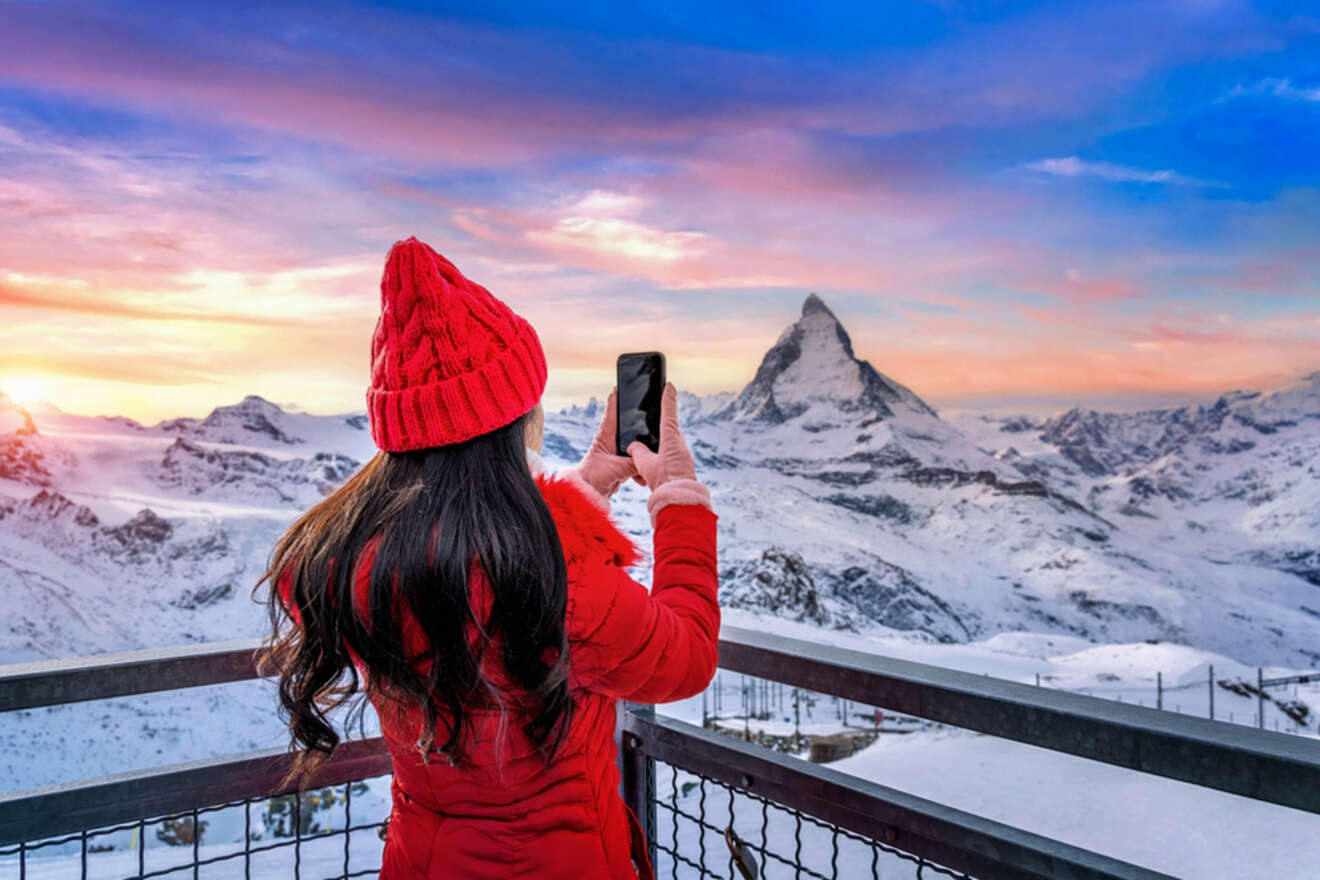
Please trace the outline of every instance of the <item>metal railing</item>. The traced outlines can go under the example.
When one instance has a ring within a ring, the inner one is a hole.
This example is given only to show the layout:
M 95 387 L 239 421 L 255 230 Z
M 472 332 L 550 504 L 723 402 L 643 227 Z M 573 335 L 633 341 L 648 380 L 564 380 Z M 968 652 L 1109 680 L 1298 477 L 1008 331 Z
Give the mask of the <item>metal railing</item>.
M 340 880 L 378 875 L 383 819 L 353 805 L 359 782 L 388 776 L 392 764 L 381 737 L 344 743 L 299 794 L 296 785 L 279 786 L 293 758 L 282 748 L 189 762 L 0 794 L 0 878 L 6 863 L 15 866 L 18 880 L 29 878 L 34 858 L 56 849 L 77 861 L 79 877 L 200 877 L 202 867 L 233 864 L 233 878 L 289 877 Z M 254 656 L 257 640 L 233 641 L 0 667 L 0 711 L 12 711 L 256 679 Z M 230 813 L 242 839 L 232 845 L 203 843 L 207 822 Z M 253 810 L 272 811 L 280 811 L 282 827 L 274 834 L 260 837 Z M 320 827 L 310 820 L 318 798 L 334 802 L 336 827 Z M 168 834 L 175 845 L 151 856 L 145 843 L 151 833 Z M 108 854 L 109 841 L 127 836 L 132 850 Z
M 760 876 L 874 876 L 902 865 L 916 876 L 1154 878 L 1165 875 L 653 713 L 653 708 L 629 705 L 624 715 L 620 760 L 624 797 L 641 820 L 660 876 L 741 877 L 724 835 L 739 845 Z M 1320 742 L 734 628 L 723 628 L 720 643 L 721 668 L 1127 768 L 1308 811 L 1320 813 Z M 83 878 L 97 838 L 135 828 L 139 843 L 148 827 L 166 817 L 186 839 L 191 826 L 191 861 L 151 870 L 140 847 L 137 864 L 113 876 L 198 876 L 199 867 L 229 860 L 251 877 L 255 859 L 269 852 L 291 850 L 292 862 L 280 876 L 310 877 L 300 856 L 309 845 L 343 844 L 343 865 L 317 877 L 368 876 L 378 869 L 351 865 L 350 841 L 381 827 L 381 821 L 353 824 L 352 784 L 389 773 L 390 760 L 379 738 L 346 743 L 321 770 L 313 787 L 344 787 L 342 828 L 305 828 L 297 815 L 303 798 L 292 796 L 292 834 L 257 846 L 245 830 L 242 847 L 221 853 L 199 843 L 205 815 L 241 808 L 248 824 L 253 804 L 294 793 L 276 786 L 292 759 L 282 748 L 0 794 L 0 860 L 18 858 L 20 880 L 27 880 L 27 857 L 48 846 L 80 847 Z M 246 680 L 256 677 L 253 640 L 0 667 L 0 712 Z
M 323 880 L 375 877 L 380 872 L 379 858 L 370 859 L 370 866 L 362 867 L 361 845 L 355 864 L 352 844 L 364 834 L 381 841 L 385 821 L 354 821 L 353 796 L 364 778 L 352 761 L 330 773 L 331 777 L 348 774 L 354 778 L 338 785 L 319 785 L 319 797 L 329 797 L 342 805 L 343 828 L 319 828 L 310 822 L 306 795 L 273 796 L 261 794 L 215 804 L 203 794 L 207 786 L 182 790 L 182 799 L 194 805 L 176 812 L 137 809 L 140 817 L 113 824 L 97 822 L 73 832 L 0 846 L 0 865 L 9 860 L 15 869 L 8 874 L 26 880 L 43 851 L 77 846 L 78 877 L 199 877 L 201 869 L 214 865 L 233 865 L 233 871 L 225 876 L 249 878 L 317 876 Z M 231 812 L 241 812 L 242 843 L 227 845 L 201 844 L 211 818 Z M 280 807 L 288 820 L 286 833 L 266 841 L 255 832 L 254 808 L 274 806 Z M 148 856 L 148 833 L 153 831 L 164 841 L 166 833 L 180 850 Z M 116 846 L 103 842 L 128 833 L 130 844 L 127 851 L 115 854 Z M 153 789 L 160 784 L 160 777 L 180 778 L 167 770 L 142 777 Z M 243 768 L 216 761 L 207 772 L 241 772 Z M 249 777 L 238 784 L 257 792 L 267 789 L 262 782 Z M 130 814 L 136 810 L 131 799 L 113 812 Z M 256 779 L 266 780 L 269 774 L 260 772 Z M 70 793 L 81 793 L 79 786 L 70 788 Z M 208 806 L 195 805 L 197 801 L 212 804 Z M 121 855 L 113 860 L 106 853 Z M 380 843 L 371 848 L 378 854 Z
M 901 852 L 917 871 L 932 870 L 945 876 L 1004 877 L 1150 878 L 1165 876 L 940 804 L 679 721 L 633 711 L 626 720 L 625 746 L 627 751 L 687 771 L 726 790 L 729 804 L 727 823 L 714 824 L 678 809 L 672 786 L 669 799 L 652 794 L 647 810 L 654 864 L 665 839 L 658 813 L 668 810 L 670 835 L 676 836 L 684 820 L 720 833 L 734 825 L 737 813 L 750 811 L 764 823 L 738 835 L 758 853 L 757 864 L 767 868 L 786 864 L 811 876 L 840 877 L 836 855 L 839 834 L 850 834 L 876 848 L 865 871 L 877 870 L 881 845 L 889 857 Z M 722 840 L 717 847 L 703 847 L 700 858 L 679 853 L 676 845 L 670 853 L 671 867 L 679 862 L 698 869 L 700 876 L 738 876 L 711 868 L 722 865 L 729 853 Z M 772 806 L 796 819 L 792 856 L 769 849 L 768 810 Z M 814 869 L 802 854 L 800 822 L 809 816 L 818 859 Z M 830 844 L 830 860 L 819 857 L 824 841 Z M 625 791 L 638 793 L 643 786 L 625 785 Z M 860 876 L 855 860 L 847 876 Z M 624 765 L 637 773 L 634 757 Z
M 1192 717 L 726 626 L 721 632 L 720 668 L 1122 767 L 1316 813 L 1320 811 L 1320 741 Z M 664 821 L 708 824 L 679 810 L 657 791 L 655 762 L 689 770 L 730 790 L 730 804 L 742 802 L 755 811 L 758 800 L 829 823 L 830 857 L 821 873 L 808 870 L 806 876 L 836 876 L 836 830 L 896 849 L 917 860 L 916 871 L 982 877 L 1156 878 L 1165 875 L 816 765 L 804 772 L 803 761 L 683 722 L 657 717 L 645 707 L 632 707 L 625 720 L 623 767 L 625 796 L 647 827 L 653 860 L 664 858 L 671 869 L 683 865 L 705 876 L 738 876 L 730 871 L 714 872 L 704 859 L 694 864 L 665 846 Z M 780 856 L 755 842 L 774 838 L 761 827 L 739 837 L 751 845 L 766 876 L 779 865 Z M 864 857 L 845 876 L 880 876 Z M 717 847 L 715 866 L 726 852 Z
M 754 675 L 965 729 L 1310 812 L 1320 813 L 1320 741 L 1220 722 L 933 666 L 726 626 L 720 636 L 720 665 L 722 669 Z

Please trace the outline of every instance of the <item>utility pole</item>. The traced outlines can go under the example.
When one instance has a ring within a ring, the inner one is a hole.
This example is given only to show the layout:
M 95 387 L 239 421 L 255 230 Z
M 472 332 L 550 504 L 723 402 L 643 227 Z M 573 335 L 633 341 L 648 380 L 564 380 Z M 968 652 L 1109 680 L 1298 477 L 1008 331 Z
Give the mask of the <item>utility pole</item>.
M 1162 672 L 1157 671 L 1157 709 L 1163 709 L 1163 699 L 1162 694 L 1163 690 L 1162 683 Z
M 1208 676 L 1209 712 L 1209 719 L 1214 721 L 1214 667 L 1211 663 L 1209 667 Z

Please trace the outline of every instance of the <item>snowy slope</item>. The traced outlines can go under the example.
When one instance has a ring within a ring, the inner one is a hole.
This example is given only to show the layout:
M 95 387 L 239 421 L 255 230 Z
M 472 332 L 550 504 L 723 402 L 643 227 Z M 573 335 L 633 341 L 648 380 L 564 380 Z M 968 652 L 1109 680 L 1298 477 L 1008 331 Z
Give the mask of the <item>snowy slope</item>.
M 1235 602 L 1237 593 L 1256 589 L 1255 573 L 1265 570 L 1286 574 L 1314 588 L 1320 584 L 1320 373 L 1313 373 L 1273 393 L 1235 391 L 1222 396 L 1213 405 L 1127 413 L 1106 413 L 1076 409 L 1050 420 L 964 416 L 957 422 L 981 447 L 1023 473 L 1075 494 L 1095 514 L 1122 524 L 1124 530 L 1141 533 L 1151 545 L 1238 576 L 1221 595 Z M 1320 597 L 1303 589 L 1285 614 L 1267 627 L 1271 640 L 1284 639 L 1301 620 L 1295 615 L 1320 618 Z

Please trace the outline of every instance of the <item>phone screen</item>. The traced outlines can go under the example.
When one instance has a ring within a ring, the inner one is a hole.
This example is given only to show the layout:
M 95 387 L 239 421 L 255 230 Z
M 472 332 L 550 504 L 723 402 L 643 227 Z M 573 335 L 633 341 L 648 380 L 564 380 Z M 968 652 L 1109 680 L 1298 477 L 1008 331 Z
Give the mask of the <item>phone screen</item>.
M 658 451 L 659 443 L 661 398 L 666 383 L 664 355 L 658 352 L 620 354 L 617 363 L 617 452 L 625 456 L 627 448 L 633 441 L 640 441 L 653 451 Z

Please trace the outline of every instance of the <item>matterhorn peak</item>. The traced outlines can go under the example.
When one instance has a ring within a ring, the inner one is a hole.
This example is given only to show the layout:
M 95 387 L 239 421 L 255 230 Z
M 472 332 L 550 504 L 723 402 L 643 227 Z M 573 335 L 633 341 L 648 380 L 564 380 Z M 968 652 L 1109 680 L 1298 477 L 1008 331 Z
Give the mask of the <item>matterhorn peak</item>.
M 804 317 L 810 314 L 819 313 L 829 317 L 837 323 L 837 318 L 820 297 L 814 293 L 810 293 L 804 301 L 802 309 L 802 316 Z
M 881 418 L 893 417 L 898 409 L 933 417 L 935 412 L 908 389 L 879 373 L 867 362 L 855 356 L 850 337 L 836 316 L 818 295 L 811 293 L 804 300 L 800 318 L 786 329 L 764 357 L 753 379 L 730 405 L 717 416 L 724 418 L 747 419 L 779 423 L 793 419 L 813 408 L 822 405 L 844 413 L 859 413 Z

